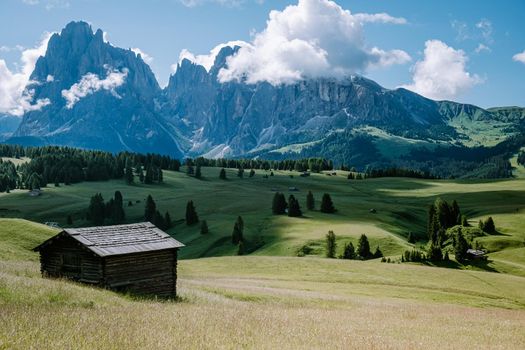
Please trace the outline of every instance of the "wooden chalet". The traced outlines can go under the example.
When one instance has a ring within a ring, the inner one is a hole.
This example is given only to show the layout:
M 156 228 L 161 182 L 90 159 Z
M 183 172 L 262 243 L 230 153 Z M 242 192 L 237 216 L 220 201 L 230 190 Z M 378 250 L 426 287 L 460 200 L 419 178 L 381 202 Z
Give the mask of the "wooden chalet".
M 68 278 L 77 281 L 96 285 L 117 291 L 129 292 L 134 294 L 155 295 L 161 297 L 176 297 L 177 263 L 177 251 L 184 245 L 148 222 L 134 224 L 70 229 L 65 229 L 32 250 L 40 252 L 41 271 L 43 276 Z

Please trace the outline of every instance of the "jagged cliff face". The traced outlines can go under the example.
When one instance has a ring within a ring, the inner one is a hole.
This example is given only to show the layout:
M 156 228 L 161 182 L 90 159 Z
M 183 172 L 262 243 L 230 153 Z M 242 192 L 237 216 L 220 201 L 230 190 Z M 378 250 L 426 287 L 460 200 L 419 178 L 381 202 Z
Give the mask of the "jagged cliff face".
M 226 46 L 218 55 L 214 66 L 208 71 L 203 67 L 183 59 L 164 92 L 167 102 L 163 114 L 174 123 L 184 121 L 180 127 L 188 127 L 191 147 L 187 151 L 192 154 L 206 154 L 210 156 L 239 155 L 294 143 L 303 143 L 321 139 L 331 132 L 350 129 L 363 125 L 372 125 L 404 137 L 449 139 L 455 136 L 455 130 L 447 125 L 437 103 L 405 90 L 387 90 L 370 80 L 356 76 L 345 79 L 319 79 L 302 81 L 295 84 L 274 86 L 267 83 L 252 85 L 236 82 L 220 83 L 217 79 L 218 72 L 226 63 L 226 58 L 236 50 Z
M 20 125 L 9 142 L 27 144 L 53 144 L 118 151 L 124 150 L 168 154 L 176 157 L 204 155 L 208 157 L 267 155 L 275 150 L 292 145 L 315 145 L 307 155 L 318 156 L 358 151 L 363 142 L 349 140 L 356 135 L 352 132 L 372 127 L 382 137 L 403 139 L 406 149 L 422 144 L 413 140 L 420 140 L 430 143 L 480 145 L 488 139 L 475 137 L 481 130 L 490 130 L 494 143 L 502 141 L 494 130 L 500 130 L 502 135 L 512 135 L 525 125 L 525 114 L 521 108 L 484 110 L 475 106 L 445 101 L 437 102 L 403 89 L 388 90 L 370 80 L 357 76 L 334 79 L 309 79 L 292 84 L 275 86 L 265 83 L 251 85 L 235 81 L 222 83 L 218 79 L 219 71 L 227 65 L 228 57 L 235 55 L 239 47 L 223 47 L 210 70 L 186 60 L 180 63 L 165 89 L 161 90 L 149 66 L 134 51 L 117 48 L 104 41 L 101 29 L 94 32 L 86 22 L 72 22 L 50 39 L 45 56 L 39 58 L 27 89 L 33 92 L 33 101 L 48 101 L 41 110 L 26 113 Z
M 160 88 L 149 66 L 133 52 L 114 47 L 103 40 L 103 34 L 100 29 L 94 33 L 89 25 L 83 22 L 72 22 L 59 34 L 54 34 L 50 39 L 45 56 L 39 58 L 31 78 L 34 83 L 27 88 L 34 91 L 34 99 L 48 99 L 50 103 L 39 111 L 26 113 L 14 137 L 29 143 L 49 143 L 103 149 L 113 151 L 126 150 L 142 152 L 158 152 L 177 156 L 181 155 L 172 126 L 159 116 L 155 107 L 155 98 L 160 95 Z

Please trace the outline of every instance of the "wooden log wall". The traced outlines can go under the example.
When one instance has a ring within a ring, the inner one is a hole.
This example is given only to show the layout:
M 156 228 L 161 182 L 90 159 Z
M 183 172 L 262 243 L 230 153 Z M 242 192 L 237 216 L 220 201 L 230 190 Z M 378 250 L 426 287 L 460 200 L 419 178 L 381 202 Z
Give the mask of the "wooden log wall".
M 156 295 L 162 297 L 172 297 L 176 296 L 177 260 L 177 249 L 164 250 L 114 256 L 104 257 L 104 283 L 108 288 L 120 291 L 126 291 L 136 294 L 145 294 Z
M 96 284 L 101 282 L 102 278 L 102 259 L 83 247 L 75 240 L 66 236 L 64 236 L 57 239 L 53 244 L 43 248 L 40 253 L 41 271 L 43 275 L 47 275 L 53 277 L 65 277 L 83 282 Z M 77 267 L 64 272 L 63 264 L 65 256 L 75 257 Z

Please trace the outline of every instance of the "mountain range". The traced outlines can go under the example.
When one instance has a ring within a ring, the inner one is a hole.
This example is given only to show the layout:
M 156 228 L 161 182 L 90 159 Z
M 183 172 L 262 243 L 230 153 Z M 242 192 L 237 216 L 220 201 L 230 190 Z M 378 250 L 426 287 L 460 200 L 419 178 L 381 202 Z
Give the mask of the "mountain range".
M 267 83 L 247 84 L 241 81 L 221 83 L 217 78 L 221 69 L 227 66 L 229 57 L 236 54 L 240 47 L 224 46 L 216 56 L 213 66 L 209 69 L 185 59 L 181 61 L 165 88 L 161 88 L 150 68 L 139 55 L 132 51 L 115 47 L 104 40 L 100 29 L 95 32 L 86 22 L 71 22 L 60 32 L 50 38 L 45 55 L 38 59 L 27 89 L 33 91 L 33 101 L 47 101 L 42 109 L 26 112 L 15 131 L 11 120 L 8 127 L 0 118 L 0 134 L 13 133 L 7 142 L 28 145 L 54 144 L 113 151 L 155 152 L 181 158 L 186 156 L 227 157 L 265 157 L 270 158 L 314 156 L 334 157 L 341 163 L 363 166 L 378 161 L 387 162 L 409 156 L 415 149 L 433 151 L 437 148 L 494 146 L 514 135 L 522 135 L 525 124 L 525 109 L 517 107 L 484 109 L 471 105 L 445 101 L 434 101 L 402 88 L 386 89 L 366 78 L 356 75 L 346 77 L 306 79 L 293 84 L 273 85 Z

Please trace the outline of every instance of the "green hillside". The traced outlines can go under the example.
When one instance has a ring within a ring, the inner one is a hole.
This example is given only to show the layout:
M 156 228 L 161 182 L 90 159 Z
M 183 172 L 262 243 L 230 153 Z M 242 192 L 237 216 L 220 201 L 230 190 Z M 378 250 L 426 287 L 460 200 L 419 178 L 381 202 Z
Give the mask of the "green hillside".
M 244 257 L 224 257 L 183 260 L 179 262 L 179 299 L 175 301 L 157 301 L 153 299 L 139 299 L 67 281 L 40 278 L 37 254 L 28 251 L 30 247 L 54 233 L 48 227 L 23 220 L 0 219 L 0 348 L 11 349 L 37 348 L 42 349 L 68 348 L 73 344 L 76 349 L 154 348 L 158 349 L 217 348 L 275 348 L 284 345 L 294 348 L 346 347 L 357 348 L 383 348 L 476 349 L 480 341 L 487 348 L 522 349 L 525 345 L 525 297 L 521 292 L 525 286 L 525 278 L 503 274 L 435 268 L 408 264 L 382 264 L 376 261 L 353 261 L 313 258 L 248 256 Z
M 180 221 L 168 232 L 188 246 L 181 253 L 182 258 L 191 258 L 235 255 L 238 248 L 230 243 L 234 222 L 239 214 L 244 218 L 248 252 L 253 255 L 294 256 L 306 245 L 311 254 L 324 257 L 324 237 L 330 229 L 338 236 L 338 255 L 342 252 L 345 243 L 351 240 L 355 246 L 359 236 L 364 233 L 370 238 L 372 250 L 378 245 L 386 256 L 398 258 L 403 251 L 412 247 L 405 239 L 410 231 L 421 240 L 416 245 L 425 244 L 426 238 L 427 207 L 438 197 L 451 201 L 455 198 L 473 226 L 489 215 L 493 217 L 500 234 L 478 238 L 491 251 L 523 248 L 525 239 L 522 220 L 525 216 L 525 181 L 520 179 L 492 181 L 472 180 L 425 180 L 402 178 L 389 178 L 358 180 L 346 180 L 346 172 L 338 171 L 337 175 L 313 174 L 308 177 L 301 177 L 295 172 L 276 171 L 274 176 L 263 177 L 270 173 L 258 169 L 254 178 L 238 178 L 234 169 L 227 170 L 227 180 L 219 180 L 219 168 L 203 168 L 203 180 L 190 177 L 183 172 L 165 172 L 163 185 L 127 185 L 121 180 L 102 182 L 88 182 L 58 187 L 48 186 L 40 197 L 30 197 L 27 192 L 18 190 L 0 194 L 0 216 L 24 218 L 37 222 L 55 221 L 66 227 L 67 215 L 72 215 L 75 226 L 90 225 L 84 219 L 90 196 L 100 191 L 107 201 L 117 189 L 123 193 L 127 221 L 135 222 L 143 219 L 145 197 L 152 195 L 162 213 L 168 211 L 174 221 L 184 219 L 186 202 L 193 199 L 201 220 L 207 220 L 210 234 L 200 235 L 200 225 L 188 226 Z M 271 203 L 275 190 L 294 195 L 299 199 L 304 215 L 303 219 L 271 215 Z M 517 269 L 515 264 L 525 264 L 523 255 L 511 253 L 509 257 L 499 260 L 495 254 L 488 266 L 467 266 L 462 268 L 485 269 L 524 275 L 525 269 Z M 324 214 L 318 211 L 306 211 L 305 198 L 309 189 L 314 193 L 317 210 L 323 193 L 330 193 L 338 211 L 334 214 Z M 297 187 L 297 192 L 288 191 L 290 187 Z M 130 200 L 133 206 L 126 206 Z

